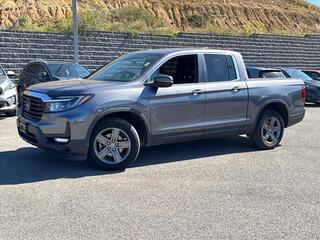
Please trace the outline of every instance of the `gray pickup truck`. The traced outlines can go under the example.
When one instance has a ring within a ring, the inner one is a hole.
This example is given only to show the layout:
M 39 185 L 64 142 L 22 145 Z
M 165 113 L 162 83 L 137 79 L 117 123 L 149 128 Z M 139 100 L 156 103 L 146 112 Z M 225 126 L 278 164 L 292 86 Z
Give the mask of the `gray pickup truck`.
M 55 150 L 80 160 L 88 159 L 106 170 L 117 170 L 125 168 L 137 158 L 141 146 L 147 146 L 222 136 L 247 134 L 260 149 L 272 149 L 280 144 L 285 129 L 303 120 L 305 113 L 304 106 L 306 91 L 303 81 L 292 79 L 283 80 L 271 79 L 248 79 L 247 73 L 241 54 L 230 51 L 220 51 L 205 49 L 162 49 L 130 53 L 119 58 L 92 74 L 85 80 L 73 80 L 39 84 L 31 86 L 24 92 L 17 123 L 20 136 L 29 143 L 42 148 Z

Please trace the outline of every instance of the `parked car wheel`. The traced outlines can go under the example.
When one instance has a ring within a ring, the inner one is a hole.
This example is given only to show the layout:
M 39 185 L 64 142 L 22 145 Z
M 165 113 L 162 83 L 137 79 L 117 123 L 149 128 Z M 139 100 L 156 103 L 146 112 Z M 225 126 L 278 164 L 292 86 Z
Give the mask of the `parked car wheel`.
M 263 112 L 262 112 L 261 116 L 258 121 L 255 131 L 252 137 L 252 139 L 255 145 L 260 148 L 265 150 L 272 149 L 279 145 L 282 139 L 284 131 L 284 123 L 283 119 L 279 113 L 275 111 L 271 110 L 267 110 Z
M 96 164 L 102 169 L 111 171 L 120 170 L 124 169 L 135 161 L 139 153 L 140 149 L 140 141 L 139 136 L 137 132 L 133 126 L 128 122 L 121 119 L 114 118 L 110 118 L 98 124 L 93 131 L 90 141 L 89 154 L 89 160 Z

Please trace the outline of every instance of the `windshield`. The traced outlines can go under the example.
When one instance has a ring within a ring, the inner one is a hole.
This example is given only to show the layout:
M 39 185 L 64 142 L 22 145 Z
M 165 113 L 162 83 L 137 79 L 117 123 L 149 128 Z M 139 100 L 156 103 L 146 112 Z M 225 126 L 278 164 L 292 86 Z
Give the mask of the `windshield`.
M 314 80 L 306 74 L 299 70 L 289 69 L 287 69 L 285 70 L 290 77 L 293 78 L 301 79 L 305 81 L 308 80 Z
M 77 77 L 84 78 L 90 74 L 88 70 L 81 66 L 76 64 L 48 64 L 48 67 L 51 74 L 52 75 L 56 77 L 69 78 L 73 78 Z
M 132 81 L 136 79 L 144 73 L 165 55 L 160 54 L 150 53 L 132 53 L 134 54 L 129 54 L 123 57 L 118 59 L 99 70 L 90 77 L 90 79 L 104 81 L 114 81 L 127 82 Z

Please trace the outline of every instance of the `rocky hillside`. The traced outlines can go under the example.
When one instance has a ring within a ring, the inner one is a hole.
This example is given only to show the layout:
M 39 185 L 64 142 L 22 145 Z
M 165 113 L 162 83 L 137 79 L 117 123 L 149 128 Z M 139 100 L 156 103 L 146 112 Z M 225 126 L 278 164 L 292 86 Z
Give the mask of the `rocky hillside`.
M 162 29 L 165 34 L 169 27 L 173 31 L 222 33 L 275 33 L 294 34 L 305 33 L 320 33 L 320 9 L 312 6 L 301 0 L 78 0 L 83 30 L 128 31 L 134 28 L 137 32 L 158 33 L 154 30 Z M 0 0 L 0 28 L 12 28 L 28 30 L 38 30 L 42 31 L 51 30 L 67 30 L 71 21 L 71 0 Z

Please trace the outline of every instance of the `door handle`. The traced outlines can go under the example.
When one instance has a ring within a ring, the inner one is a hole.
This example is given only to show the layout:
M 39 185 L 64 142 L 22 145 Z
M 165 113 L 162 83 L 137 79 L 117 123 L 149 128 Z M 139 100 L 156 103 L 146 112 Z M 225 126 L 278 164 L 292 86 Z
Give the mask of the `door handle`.
M 193 96 L 194 95 L 197 95 L 203 92 L 203 90 L 201 89 L 196 89 L 192 91 Z
M 232 92 L 237 92 L 241 90 L 241 86 L 236 86 L 232 88 Z

